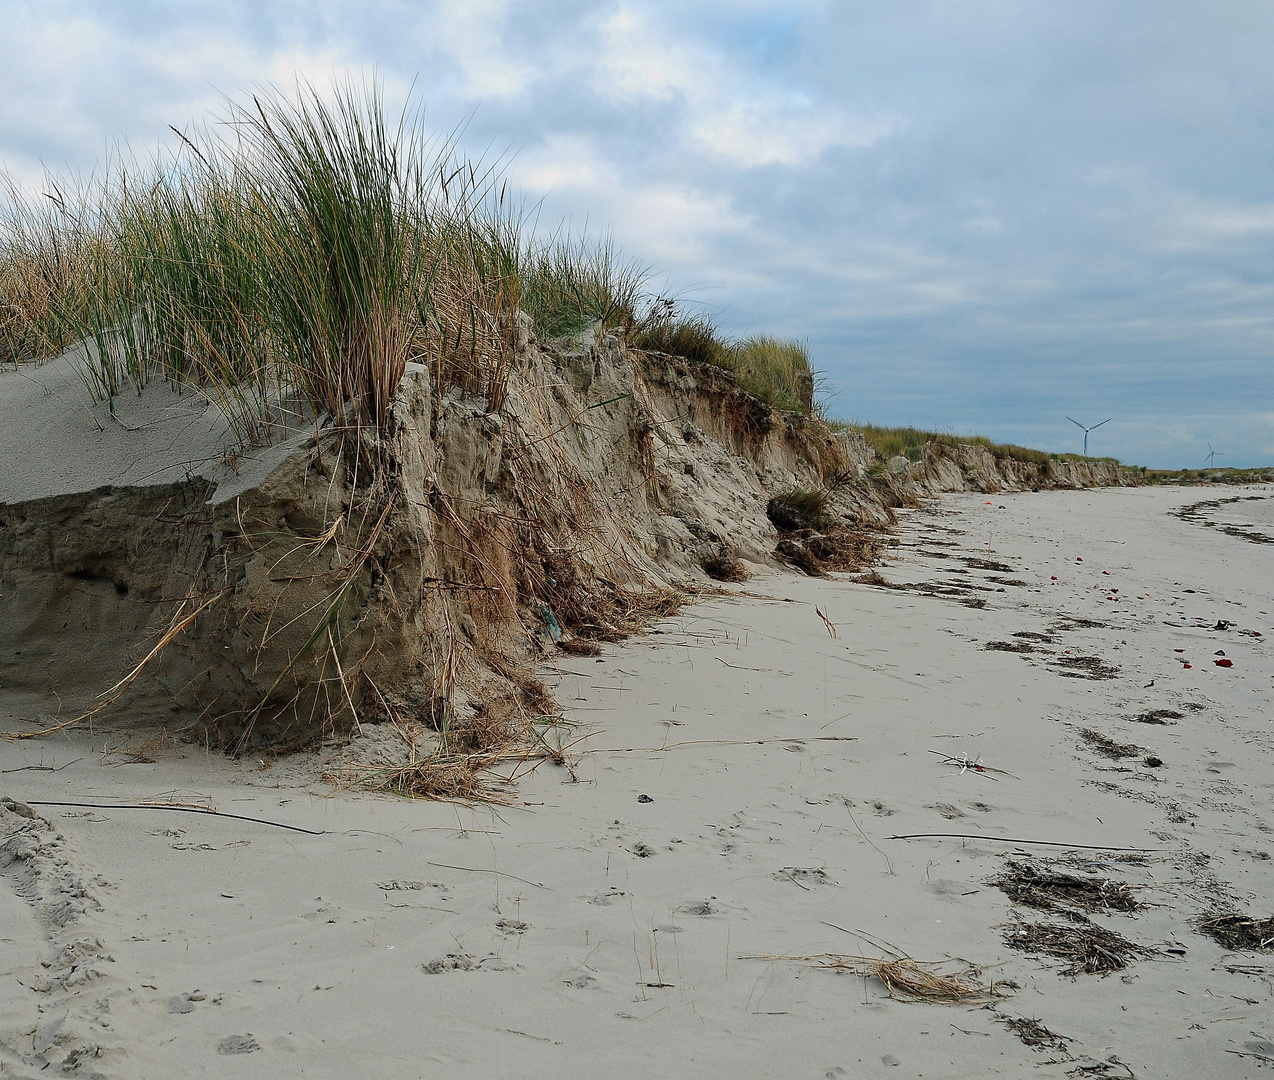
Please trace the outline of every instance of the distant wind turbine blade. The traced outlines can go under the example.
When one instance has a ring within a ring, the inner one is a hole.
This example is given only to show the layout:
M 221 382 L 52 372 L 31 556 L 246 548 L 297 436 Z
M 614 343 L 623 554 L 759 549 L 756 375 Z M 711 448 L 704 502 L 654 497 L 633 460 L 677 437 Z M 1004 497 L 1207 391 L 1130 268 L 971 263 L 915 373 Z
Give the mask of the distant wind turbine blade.
M 1075 424 L 1082 429 L 1086 430 L 1082 424 L 1066 415 L 1066 419 Z
M 1099 427 L 1104 425 L 1106 423 L 1110 422 L 1112 418 L 1107 418 L 1107 419 L 1098 424 L 1093 426 L 1094 427 L 1088 430 L 1094 430 Z

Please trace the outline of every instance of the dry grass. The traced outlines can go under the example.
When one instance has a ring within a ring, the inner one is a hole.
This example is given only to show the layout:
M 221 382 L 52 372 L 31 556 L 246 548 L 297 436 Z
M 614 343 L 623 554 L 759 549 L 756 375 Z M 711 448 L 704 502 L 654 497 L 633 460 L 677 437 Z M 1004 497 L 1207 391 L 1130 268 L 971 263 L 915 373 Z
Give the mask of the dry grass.
M 702 568 L 711 577 L 722 582 L 740 583 L 748 580 L 750 576 L 736 549 L 725 548 L 701 559 Z
M 819 488 L 808 489 L 800 488 L 781 493 L 771 498 L 767 504 L 766 513 L 772 524 L 781 532 L 790 532 L 806 529 L 821 529 L 826 523 L 826 510 L 831 491 Z
M 943 974 L 909 959 L 873 961 L 868 965 L 870 974 L 886 986 L 891 997 L 906 1001 L 920 1001 L 953 1004 L 966 1004 L 990 1001 L 997 997 L 993 988 L 981 984 L 978 968 L 966 967 L 960 974 Z
M 812 963 L 819 968 L 874 978 L 883 984 L 891 997 L 901 1001 L 964 1005 L 990 1003 L 1002 997 L 995 984 L 982 982 L 980 967 L 958 960 L 924 963 L 905 957 L 886 959 L 838 954 L 815 954 L 788 956 L 757 956 L 750 959 L 785 960 Z
M 675 301 L 662 297 L 654 300 L 631 329 L 630 340 L 639 349 L 664 353 L 715 366 L 732 372 L 740 388 L 772 408 L 806 414 L 814 413 L 814 393 L 816 378 L 811 365 L 807 346 L 803 342 L 781 339 L 767 335 L 753 335 L 735 342 L 723 338 L 710 318 L 704 314 L 685 312 Z

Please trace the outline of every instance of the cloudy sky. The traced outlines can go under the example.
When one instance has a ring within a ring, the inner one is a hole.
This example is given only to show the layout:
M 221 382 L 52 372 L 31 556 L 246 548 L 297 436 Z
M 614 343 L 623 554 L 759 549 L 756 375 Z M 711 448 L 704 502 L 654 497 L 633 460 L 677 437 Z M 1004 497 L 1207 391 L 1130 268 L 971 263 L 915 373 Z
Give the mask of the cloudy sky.
M 825 379 L 831 414 L 847 419 L 979 433 L 1054 450 L 1077 450 L 1082 436 L 1065 418 L 1113 421 L 1094 435 L 1091 450 L 1154 466 L 1199 466 L 1210 442 L 1230 465 L 1274 464 L 1274 5 L 1265 0 L 966 0 L 586 2 L 574 0 L 419 2 L 376 0 L 113 2 L 0 1 L 0 164 L 33 185 L 44 170 L 88 169 L 119 139 L 141 151 L 258 83 L 290 87 L 299 75 L 320 86 L 350 74 L 381 78 L 390 102 L 414 93 L 442 132 L 465 123 L 464 148 L 489 157 L 507 152 L 513 184 L 542 205 L 541 218 L 612 233 L 626 252 L 655 269 L 654 287 L 701 303 L 728 333 L 767 332 L 806 338 Z

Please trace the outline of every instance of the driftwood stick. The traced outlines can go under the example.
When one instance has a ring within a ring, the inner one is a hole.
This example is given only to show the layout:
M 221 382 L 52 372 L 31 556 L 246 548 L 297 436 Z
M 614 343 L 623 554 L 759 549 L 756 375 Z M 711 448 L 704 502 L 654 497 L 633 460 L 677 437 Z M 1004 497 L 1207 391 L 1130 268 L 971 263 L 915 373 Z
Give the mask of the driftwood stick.
M 29 806 L 50 806 L 101 809 L 164 810 L 199 814 L 243 821 L 304 833 L 310 835 L 326 835 L 326 830 L 311 830 L 293 825 L 200 807 L 155 803 L 97 803 L 69 801 L 24 800 Z
M 1111 846 L 1004 837 L 979 834 L 939 833 L 920 833 L 916 834 L 899 834 L 883 837 L 888 840 L 901 840 L 931 838 L 950 838 L 984 840 L 1011 843 L 1082 849 L 1147 853 L 1160 852 L 1166 850 L 1162 848 L 1149 849 L 1145 848 Z

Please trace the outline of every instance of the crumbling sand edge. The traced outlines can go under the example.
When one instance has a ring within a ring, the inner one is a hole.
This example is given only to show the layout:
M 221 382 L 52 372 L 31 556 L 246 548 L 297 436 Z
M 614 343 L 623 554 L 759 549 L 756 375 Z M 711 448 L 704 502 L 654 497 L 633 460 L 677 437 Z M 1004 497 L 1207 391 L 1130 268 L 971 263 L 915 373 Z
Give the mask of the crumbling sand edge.
M 928 447 L 923 462 L 903 473 L 884 471 L 858 435 L 834 431 L 815 417 L 773 410 L 741 390 L 727 371 L 677 358 L 630 351 L 614 336 L 591 332 L 571 342 L 540 345 L 524 333 L 501 410 L 456 391 L 437 394 L 424 367 L 409 366 L 385 431 L 354 444 L 332 425 L 291 435 L 287 443 L 237 460 L 229 443 L 218 458 L 206 414 L 196 425 L 204 468 L 161 483 L 133 481 L 0 504 L 0 637 L 14 645 L 0 656 L 0 717 L 58 723 L 102 706 L 102 691 L 125 684 L 129 720 L 162 724 L 223 744 L 301 739 L 364 716 L 392 716 L 486 729 L 486 736 L 547 706 L 524 663 L 560 637 L 615 639 L 631 629 L 632 598 L 658 594 L 729 560 L 776 565 L 778 536 L 765 511 L 774 494 L 833 484 L 828 520 L 843 529 L 878 530 L 893 524 L 892 509 L 943 490 L 998 490 L 1126 482 L 1118 470 L 1068 465 L 1044 476 L 1037 467 L 994 459 L 979 447 Z M 181 399 L 151 390 L 138 406 L 161 415 Z M 83 402 L 67 398 L 65 423 L 85 425 Z M 141 445 L 148 429 L 144 412 L 126 425 Z

